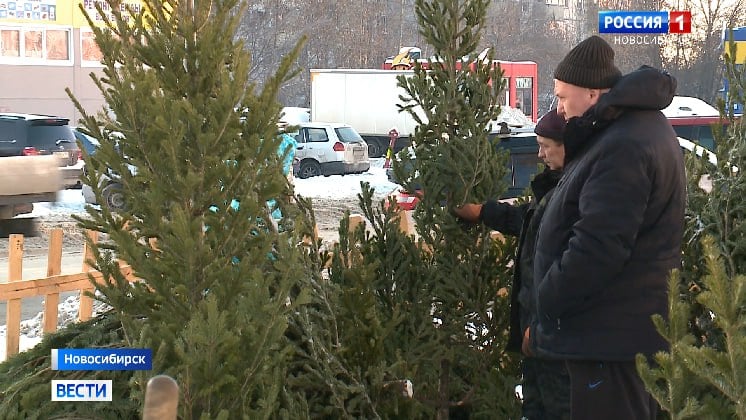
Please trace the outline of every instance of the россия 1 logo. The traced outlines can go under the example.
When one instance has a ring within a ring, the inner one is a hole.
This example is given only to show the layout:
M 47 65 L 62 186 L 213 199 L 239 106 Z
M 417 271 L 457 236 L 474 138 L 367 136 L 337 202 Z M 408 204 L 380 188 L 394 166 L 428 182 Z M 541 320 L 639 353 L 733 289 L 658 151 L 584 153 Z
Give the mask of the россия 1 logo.
M 606 34 L 676 34 L 691 33 L 691 11 L 599 11 L 599 33 Z

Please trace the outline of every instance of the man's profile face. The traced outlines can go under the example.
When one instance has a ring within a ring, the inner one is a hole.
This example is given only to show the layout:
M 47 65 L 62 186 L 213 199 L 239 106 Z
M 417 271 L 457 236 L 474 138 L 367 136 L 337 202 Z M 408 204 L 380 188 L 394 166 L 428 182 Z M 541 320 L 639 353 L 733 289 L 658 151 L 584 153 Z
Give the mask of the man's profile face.
M 574 85 L 555 79 L 555 84 L 554 93 L 558 99 L 557 112 L 567 120 L 571 118 L 581 116 L 590 108 L 596 104 L 602 92 L 600 89 L 593 89 L 581 87 Z

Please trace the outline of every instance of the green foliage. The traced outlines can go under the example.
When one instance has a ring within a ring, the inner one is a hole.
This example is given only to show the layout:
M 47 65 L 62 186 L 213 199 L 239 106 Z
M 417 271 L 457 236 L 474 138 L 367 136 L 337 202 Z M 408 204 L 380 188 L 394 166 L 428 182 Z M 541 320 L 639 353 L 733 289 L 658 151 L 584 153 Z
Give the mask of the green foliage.
M 649 390 L 672 419 L 703 418 L 733 418 L 746 419 L 746 353 L 746 243 L 743 238 L 746 233 L 746 185 L 741 174 L 746 166 L 746 128 L 742 119 L 726 114 L 723 109 L 732 109 L 731 104 L 720 103 L 720 108 L 727 125 L 724 135 L 715 130 L 717 164 L 713 165 L 705 158 L 698 159 L 691 157 L 687 160 L 689 191 L 682 271 L 673 275 L 669 287 L 670 316 L 667 322 L 660 317 L 653 318 L 657 328 L 671 345 L 670 352 L 655 355 L 655 367 L 651 368 L 642 357 L 638 357 L 638 369 Z M 725 65 L 734 91 L 730 99 L 743 101 L 744 69 L 739 67 L 728 57 Z M 711 190 L 701 188 L 703 175 L 710 180 Z
M 713 237 L 717 246 L 721 251 L 726 267 L 726 273 L 730 276 L 746 272 L 746 243 L 742 240 L 746 232 L 746 202 L 742 198 L 746 196 L 746 184 L 741 173 L 746 166 L 746 131 L 743 120 L 725 112 L 725 108 L 732 110 L 733 101 L 743 101 L 746 82 L 746 72 L 743 67 L 738 67 L 731 56 L 727 56 L 725 61 L 729 82 L 732 86 L 728 103 L 719 102 L 722 118 L 727 123 L 725 131 L 713 127 L 716 147 L 717 165 L 711 165 L 706 158 L 698 159 L 691 158 L 687 160 L 687 171 L 689 179 L 687 217 L 684 245 L 684 260 L 681 291 L 686 300 L 694 306 L 691 327 L 698 342 L 721 349 L 722 341 L 707 312 L 697 301 L 696 297 L 702 289 L 701 279 L 706 275 L 705 253 L 702 248 L 702 239 L 709 235 Z M 703 176 L 709 178 L 713 192 L 707 192 L 698 186 Z
M 365 234 L 362 226 L 352 232 L 349 231 L 349 222 L 346 217 L 340 224 L 340 242 L 330 252 L 319 252 L 318 244 L 312 244 L 309 256 L 324 255 L 321 260 L 331 262 L 322 279 L 316 279 L 310 283 L 312 304 L 302 307 L 289 330 L 295 341 L 302 343 L 291 371 L 290 387 L 303 389 L 308 399 L 309 411 L 308 416 L 312 418 L 418 418 L 418 411 L 411 401 L 399 396 L 397 381 L 409 379 L 401 363 L 401 353 L 405 348 L 399 340 L 407 338 L 396 334 L 396 328 L 408 314 L 385 303 L 388 293 L 378 287 L 377 272 L 387 266 L 396 252 L 406 248 L 413 249 L 413 245 L 405 241 L 391 248 L 387 259 L 383 254 L 380 261 L 367 254 L 356 239 Z M 405 260 L 412 263 L 404 254 L 400 254 L 399 263 L 394 265 L 394 269 L 402 269 Z M 391 223 L 392 212 L 388 212 L 386 218 Z
M 299 240 L 294 228 L 297 218 L 305 218 L 288 201 L 293 192 L 282 171 L 277 122 L 281 107 L 276 98 L 280 85 L 295 74 L 292 65 L 301 45 L 284 58 L 275 75 L 264 82 L 260 91 L 248 79 L 251 57 L 233 35 L 247 4 L 232 0 L 182 2 L 147 0 L 142 12 L 126 21 L 113 0 L 109 3 L 115 18 L 94 33 L 104 55 L 104 77 L 94 79 L 106 99 L 110 112 L 91 116 L 77 103 L 86 130 L 102 142 L 97 154 L 85 157 L 89 173 L 84 182 L 92 187 L 99 202 L 103 202 L 101 177 L 118 178 L 128 207 L 123 213 L 112 213 L 108 207 L 88 208 L 88 217 L 79 219 L 83 227 L 108 234 L 108 241 L 92 245 L 97 256 L 94 266 L 113 280 L 98 289 L 121 318 L 127 346 L 150 348 L 154 351 L 153 371 L 173 376 L 181 388 L 180 418 L 267 418 L 281 407 L 281 385 L 291 344 L 285 338 L 286 322 L 298 303 L 292 291 L 307 274 L 300 251 L 294 246 Z M 129 264 L 142 282 L 131 285 L 122 277 L 114 257 Z M 145 383 L 152 372 L 137 372 L 132 397 L 141 402 Z M 272 219 L 273 201 L 281 208 L 284 217 L 278 221 Z
M 659 314 L 653 318 L 657 328 L 671 345 L 669 353 L 661 352 L 654 356 L 656 368 L 650 368 L 642 355 L 638 355 L 637 364 L 642 378 L 653 395 L 672 419 L 709 418 L 715 419 L 726 418 L 746 419 L 746 406 L 743 401 L 746 394 L 746 324 L 746 275 L 731 277 L 726 272 L 726 267 L 712 237 L 707 237 L 703 242 L 703 249 L 707 256 L 706 268 L 710 274 L 703 278 L 704 289 L 696 299 L 708 312 L 714 328 L 722 339 L 723 349 L 697 344 L 695 338 L 687 328 L 690 305 L 682 301 L 681 296 L 677 293 L 680 278 L 675 272 L 669 284 L 670 295 L 669 299 L 670 319 L 667 323 Z
M 497 118 L 501 71 L 474 61 L 488 1 L 473 1 L 416 1 L 416 11 L 422 32 L 440 60 L 430 62 L 428 72 L 418 66 L 411 77 L 399 76 L 399 83 L 407 93 L 400 110 L 411 113 L 420 123 L 412 137 L 417 158 L 413 170 L 403 175 L 402 168 L 413 163 L 405 157 L 394 168 L 410 191 L 419 185 L 425 193 L 414 215 L 417 236 L 402 232 L 392 203 L 373 205 L 371 189 L 364 184 L 359 203 L 369 226 L 349 230 L 343 221 L 325 281 L 314 284 L 314 304 L 302 308 L 293 332 L 304 344 L 299 364 L 293 368 L 296 387 L 316 386 L 315 403 L 308 399 L 312 417 L 415 418 L 507 418 L 516 416 L 519 405 L 512 392 L 517 380 L 517 359 L 503 350 L 507 339 L 511 262 L 515 251 L 515 241 L 493 241 L 484 227 L 464 227 L 449 210 L 452 206 L 497 197 L 503 190 L 504 158 L 497 153 L 489 138 L 490 121 Z M 412 384 L 413 398 L 401 397 L 401 386 L 408 381 Z M 320 336 L 311 329 L 326 325 L 326 333 Z
M 123 328 L 115 315 L 110 311 L 88 321 L 69 325 L 54 333 L 48 335 L 35 347 L 10 358 L 0 365 L 0 419 L 48 419 L 63 418 L 90 419 L 112 418 L 123 419 L 138 419 L 139 404 L 129 398 L 130 383 L 133 379 L 133 371 L 51 371 L 51 350 L 59 348 L 126 347 Z M 108 379 L 112 380 L 113 390 L 112 402 L 96 402 L 82 403 L 56 402 L 50 400 L 51 380 Z
M 80 226 L 107 234 L 104 242 L 91 244 L 97 258 L 91 262 L 110 282 L 96 288 L 114 309 L 106 320 L 111 327 L 90 329 L 100 339 L 54 341 L 53 347 L 123 346 L 153 348 L 153 372 L 120 373 L 114 380 L 118 402 L 102 418 L 137 418 L 147 380 L 154 372 L 172 375 L 180 386 L 179 418 L 511 418 L 519 412 L 513 389 L 518 377 L 517 358 L 504 352 L 508 326 L 508 300 L 515 241 L 492 241 L 486 228 L 462 226 L 448 210 L 453 205 L 499 196 L 505 163 L 488 139 L 489 121 L 497 116 L 501 72 L 473 61 L 488 1 L 417 1 L 421 30 L 443 61 L 432 62 L 429 74 L 418 68 L 411 79 L 401 81 L 407 93 L 405 113 L 419 106 L 429 118 L 414 135 L 418 160 L 414 181 L 423 184 L 426 194 L 416 214 L 417 237 L 399 231 L 399 214 L 383 203 L 373 204 L 373 192 L 365 184 L 360 198 L 368 229 L 341 222 L 339 243 L 327 253 L 310 233 L 315 222 L 310 202 L 295 196 L 283 175 L 276 123 L 280 107 L 275 99 L 280 85 L 294 74 L 290 66 L 301 45 L 286 58 L 259 92 L 247 78 L 250 56 L 232 36 L 242 9 L 235 0 L 187 4 L 147 0 L 143 11 L 127 21 L 109 0 L 114 19 L 94 33 L 104 55 L 104 77 L 94 79 L 106 98 L 109 110 L 91 116 L 79 105 L 85 129 L 102 143 L 96 154 L 85 158 L 88 171 L 85 180 L 102 203 L 103 176 L 119 180 L 128 209 L 116 214 L 106 206 L 88 208 Z M 2 402 L 12 416 L 33 418 L 37 402 L 54 416 L 88 416 L 99 405 L 52 405 L 38 402 L 48 394 L 48 348 L 10 361 L 10 374 L 0 377 L 8 386 Z M 122 260 L 142 282 L 130 284 L 118 268 Z M 272 220 L 273 201 L 283 211 L 281 220 Z M 20 369 L 31 371 L 19 381 L 11 380 Z
M 437 251 L 431 251 L 424 241 L 400 231 L 400 216 L 393 205 L 373 204 L 373 191 L 364 183 L 360 206 L 369 225 L 350 230 L 347 218 L 341 222 L 339 243 L 322 260 L 330 257 L 330 265 L 323 279 L 312 281 L 312 304 L 302 307 L 290 328 L 293 341 L 303 343 L 292 365 L 288 388 L 303 389 L 308 399 L 309 417 L 316 418 L 423 418 L 471 416 L 475 418 L 509 418 L 517 413 L 517 401 L 513 395 L 517 372 L 516 359 L 503 351 L 507 328 L 508 296 L 495 288 L 512 273 L 507 262 L 512 258 L 515 244 L 486 240 L 464 253 L 463 266 L 473 268 L 457 274 L 446 285 L 439 281 Z M 451 308 L 440 308 L 445 289 L 462 299 Z M 407 383 L 411 383 L 413 394 L 410 399 L 401 394 Z M 315 255 L 319 248 L 313 247 L 310 255 Z

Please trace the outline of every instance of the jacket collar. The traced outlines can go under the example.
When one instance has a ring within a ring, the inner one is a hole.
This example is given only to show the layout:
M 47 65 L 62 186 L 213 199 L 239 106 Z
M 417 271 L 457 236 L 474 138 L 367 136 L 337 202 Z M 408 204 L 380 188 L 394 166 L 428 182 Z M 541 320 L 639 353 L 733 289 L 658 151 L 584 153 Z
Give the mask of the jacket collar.
M 677 85 L 676 79 L 664 70 L 659 70 L 649 66 L 642 66 L 636 70 L 622 77 L 610 91 L 602 95 L 596 104 L 588 110 L 583 116 L 571 118 L 568 122 L 564 135 L 565 153 L 565 164 L 570 162 L 602 131 L 626 112 L 633 110 L 662 110 L 671 103 L 675 94 Z

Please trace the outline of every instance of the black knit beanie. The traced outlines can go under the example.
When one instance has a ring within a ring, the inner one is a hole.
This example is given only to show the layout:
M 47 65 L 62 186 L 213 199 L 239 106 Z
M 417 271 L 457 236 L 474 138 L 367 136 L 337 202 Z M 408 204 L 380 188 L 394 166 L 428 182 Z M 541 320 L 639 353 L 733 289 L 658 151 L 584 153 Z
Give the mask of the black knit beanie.
M 614 52 L 612 48 L 604 39 L 594 35 L 584 40 L 574 47 L 557 66 L 554 73 L 554 78 L 567 83 L 581 87 L 597 89 L 610 88 L 622 77 L 621 72 L 614 64 Z
M 539 119 L 536 125 L 534 131 L 537 135 L 551 139 L 559 143 L 564 143 L 563 135 L 566 124 L 565 118 L 558 114 L 556 109 L 553 109 Z

